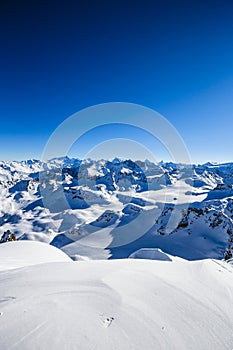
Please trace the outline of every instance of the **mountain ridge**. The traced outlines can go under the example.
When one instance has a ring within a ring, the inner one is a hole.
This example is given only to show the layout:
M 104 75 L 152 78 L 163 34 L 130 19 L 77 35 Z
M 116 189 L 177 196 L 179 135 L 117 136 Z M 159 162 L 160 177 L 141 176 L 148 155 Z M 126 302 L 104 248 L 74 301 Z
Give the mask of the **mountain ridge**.
M 65 251 L 74 259 L 85 258 L 125 258 L 142 248 L 150 248 L 161 249 L 167 253 L 191 260 L 210 258 L 222 259 L 227 253 L 232 252 L 233 238 L 233 163 L 190 165 L 161 162 L 156 164 L 149 161 L 115 160 L 81 160 L 62 156 L 48 161 L 33 160 L 9 162 L 0 162 L 0 198 L 2 205 L 0 211 L 0 235 L 8 229 L 13 231 L 19 240 L 37 240 L 54 245 Z M 126 235 L 131 235 L 134 239 L 121 245 L 115 246 L 119 229 Z M 134 237 L 132 232 L 143 226 L 143 216 L 150 218 L 151 226 L 141 234 L 137 232 Z

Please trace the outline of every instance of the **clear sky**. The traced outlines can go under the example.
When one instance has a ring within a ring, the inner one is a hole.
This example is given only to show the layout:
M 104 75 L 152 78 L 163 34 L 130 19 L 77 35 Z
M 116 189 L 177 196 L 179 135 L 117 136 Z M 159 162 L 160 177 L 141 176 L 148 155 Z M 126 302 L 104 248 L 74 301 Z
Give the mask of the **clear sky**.
M 57 1 L 48 0 L 18 1 L 5 0 L 0 3 L 0 28 L 1 44 L 0 67 L 0 160 L 40 158 L 46 141 L 55 128 L 66 118 L 81 109 L 98 103 L 118 101 L 137 103 L 154 109 L 167 118 L 179 132 L 186 144 L 193 162 L 215 161 L 220 162 L 233 161 L 232 153 L 233 145 L 232 129 L 233 123 L 233 2 L 229 0 L 150 1 L 144 0 L 73 1 L 69 0 Z M 79 157 L 86 151 L 93 136 L 97 137 L 95 130 L 93 134 L 85 137 L 72 155 Z M 105 141 L 106 130 L 100 130 L 99 140 Z M 142 134 L 139 141 L 148 144 L 147 136 Z M 122 137 L 120 128 L 117 132 L 117 137 Z

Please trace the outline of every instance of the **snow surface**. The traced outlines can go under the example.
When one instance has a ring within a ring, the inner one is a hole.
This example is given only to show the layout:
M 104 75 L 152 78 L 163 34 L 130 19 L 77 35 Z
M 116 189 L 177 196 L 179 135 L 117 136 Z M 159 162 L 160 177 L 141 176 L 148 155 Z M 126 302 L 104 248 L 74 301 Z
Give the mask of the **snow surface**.
M 0 270 L 12 269 L 25 266 L 51 262 L 63 262 L 71 260 L 67 255 L 60 250 L 52 246 L 50 246 L 44 243 L 31 241 L 17 241 L 5 243 L 0 245 Z
M 174 257 L 171 262 L 164 261 L 127 259 L 106 261 L 90 261 L 74 262 L 64 258 L 56 249 L 48 245 L 37 243 L 20 242 L 16 244 L 14 242 L 2 244 L 0 252 L 0 261 L 12 251 L 12 255 L 24 257 L 25 268 L 9 269 L 6 263 L 4 270 L 0 272 L 0 350 L 42 350 L 46 349 L 55 350 L 87 350 L 139 350 L 143 349 L 152 350 L 198 350 L 233 350 L 233 315 L 232 311 L 233 297 L 233 266 L 224 262 L 209 260 L 190 262 Z M 41 264 L 40 258 L 35 259 L 36 249 L 28 249 L 38 247 L 38 255 L 43 254 L 43 260 L 48 262 Z M 22 261 L 14 261 L 15 267 L 22 267 Z
M 164 253 L 161 249 L 153 248 L 141 248 L 130 255 L 129 258 L 140 259 L 160 260 L 163 261 L 172 261 L 171 257 L 167 254 Z

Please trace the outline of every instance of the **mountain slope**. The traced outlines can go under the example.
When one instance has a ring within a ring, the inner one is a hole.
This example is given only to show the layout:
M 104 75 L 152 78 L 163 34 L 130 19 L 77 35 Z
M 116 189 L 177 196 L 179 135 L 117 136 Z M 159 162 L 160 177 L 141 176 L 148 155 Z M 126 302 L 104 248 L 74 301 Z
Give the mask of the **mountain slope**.
M 114 160 L 112 162 L 103 160 L 98 161 L 88 160 L 82 161 L 65 157 L 44 162 L 35 160 L 16 162 L 0 162 L 0 236 L 8 229 L 14 232 L 18 240 L 34 240 L 49 243 L 61 249 L 76 260 L 91 259 L 125 258 L 142 248 L 159 248 L 168 253 L 191 260 L 209 258 L 221 259 L 232 254 L 233 234 L 233 164 L 214 165 L 210 163 L 190 167 L 182 164 L 164 163 L 154 164 L 148 161 Z

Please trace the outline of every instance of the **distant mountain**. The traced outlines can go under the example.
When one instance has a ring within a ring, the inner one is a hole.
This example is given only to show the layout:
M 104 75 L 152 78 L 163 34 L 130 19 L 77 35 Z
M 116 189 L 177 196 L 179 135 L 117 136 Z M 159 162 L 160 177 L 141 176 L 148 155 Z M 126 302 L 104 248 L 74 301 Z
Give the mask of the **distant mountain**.
M 88 259 L 126 258 L 143 249 L 161 249 L 165 253 L 191 260 L 210 258 L 220 259 L 231 256 L 233 249 L 233 163 L 221 164 L 187 165 L 161 162 L 157 164 L 147 161 L 136 161 L 115 159 L 111 161 L 102 160 L 96 161 L 89 159 L 83 161 L 73 158 L 64 157 L 46 161 L 32 160 L 17 162 L 0 162 L 0 236 L 7 230 L 14 232 L 18 240 L 34 240 L 48 243 L 61 249 L 75 260 Z

